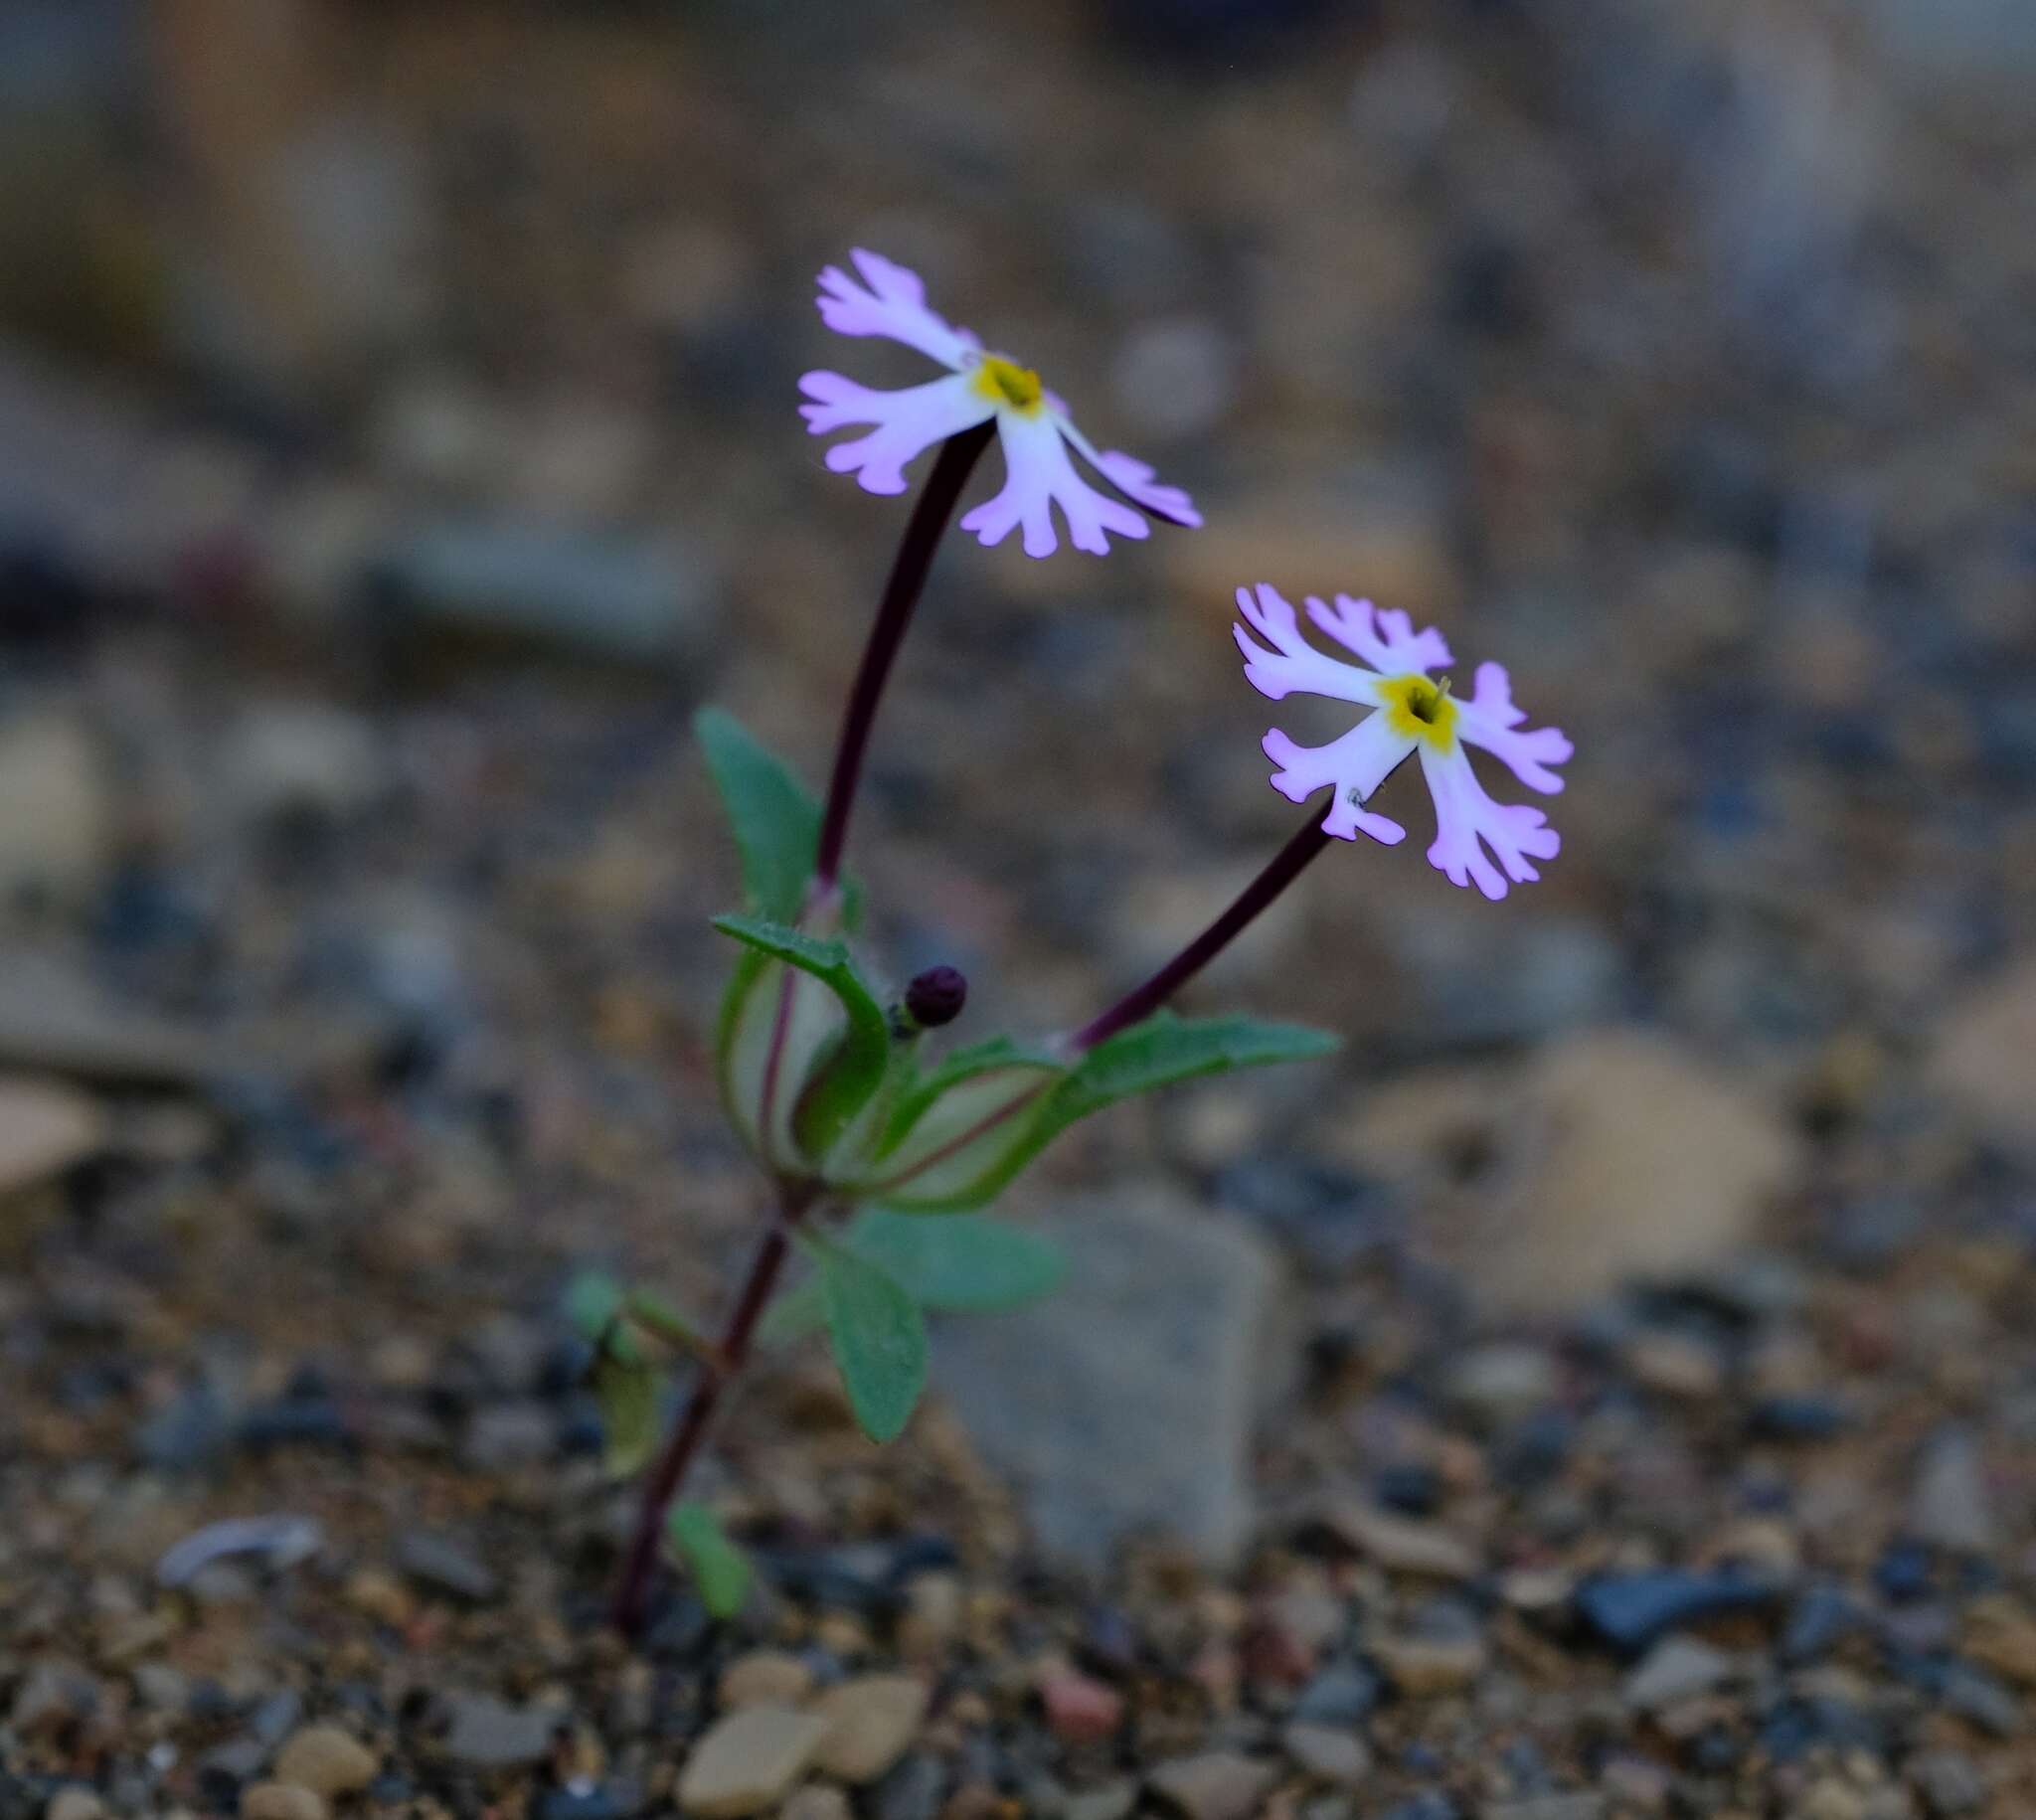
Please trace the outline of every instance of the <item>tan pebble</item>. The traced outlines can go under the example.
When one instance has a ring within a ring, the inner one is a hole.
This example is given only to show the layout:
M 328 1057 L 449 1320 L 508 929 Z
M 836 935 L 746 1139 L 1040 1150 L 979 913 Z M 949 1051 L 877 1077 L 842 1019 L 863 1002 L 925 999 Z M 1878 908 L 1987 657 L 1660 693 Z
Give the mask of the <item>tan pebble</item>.
M 960 1579 L 950 1572 L 928 1572 L 914 1577 L 907 1589 L 908 1606 L 897 1627 L 897 1641 L 901 1655 L 909 1662 L 932 1664 L 941 1659 L 960 1632 L 965 1614 L 965 1593 Z
M 721 1676 L 717 1692 L 720 1709 L 725 1713 L 755 1706 L 800 1707 L 812 1692 L 813 1672 L 802 1659 L 783 1651 L 762 1650 L 748 1653 L 730 1663 Z
M 802 1776 L 831 1729 L 825 1719 L 779 1707 L 758 1706 L 730 1714 L 717 1721 L 697 1741 L 680 1775 L 677 1790 L 679 1807 L 701 1820 L 740 1820 L 774 1807 Z
M 338 1726 L 321 1724 L 299 1729 L 282 1747 L 274 1763 L 275 1780 L 310 1790 L 325 1798 L 356 1792 L 370 1784 L 379 1768 L 379 1756 Z
M 820 1770 L 852 1784 L 860 1785 L 878 1779 L 897 1762 L 918 1736 L 925 1721 L 930 1699 L 928 1684 L 913 1674 L 857 1676 L 827 1691 L 814 1710 L 829 1723 L 829 1733 L 815 1759 Z
M 978 1728 L 988 1725 L 992 1718 L 992 1709 L 981 1694 L 973 1690 L 967 1690 L 956 1694 L 946 1705 L 946 1715 L 953 1725 L 964 1730 Z
M 860 1657 L 868 1653 L 871 1646 L 870 1632 L 862 1620 L 850 1613 L 837 1611 L 824 1613 L 812 1628 L 814 1641 L 835 1655 L 846 1658 Z
M 250 1784 L 242 1794 L 240 1809 L 242 1820 L 325 1820 L 327 1809 L 324 1799 L 313 1790 L 289 1782 L 267 1781 Z
M 1411 1698 L 1419 1698 L 1460 1691 L 1474 1681 L 1486 1665 L 1486 1649 L 1480 1640 L 1445 1641 L 1417 1638 L 1376 1640 L 1371 1651 L 1395 1689 Z
M 72 1786 L 58 1790 L 51 1798 L 44 1811 L 45 1820 L 100 1820 L 105 1812 L 104 1804 L 96 1793 L 87 1788 Z
M 352 1607 L 378 1622 L 394 1628 L 406 1625 L 415 1612 L 416 1602 L 408 1587 L 393 1573 L 379 1568 L 363 1568 L 355 1572 L 346 1583 L 345 1597 Z
M 1796 1804 L 1794 1811 L 1799 1820 L 1862 1820 L 1864 1805 L 1861 1795 L 1844 1781 L 1834 1777 L 1824 1777 L 1811 1786 Z
M 778 1811 L 778 1820 L 852 1820 L 853 1811 L 847 1794 L 832 1785 L 814 1783 L 805 1785 L 793 1792 Z

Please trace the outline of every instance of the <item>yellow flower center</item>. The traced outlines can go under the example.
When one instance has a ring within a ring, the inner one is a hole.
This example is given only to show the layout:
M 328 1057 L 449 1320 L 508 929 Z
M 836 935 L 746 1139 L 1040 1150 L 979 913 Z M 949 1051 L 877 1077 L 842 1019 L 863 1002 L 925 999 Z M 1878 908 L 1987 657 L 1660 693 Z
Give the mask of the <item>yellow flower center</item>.
M 984 355 L 981 360 L 974 381 L 976 390 L 994 405 L 1015 410 L 1030 416 L 1040 409 L 1044 397 L 1043 385 L 1037 372 L 996 355 Z
M 1457 709 L 1449 693 L 1449 681 L 1446 677 L 1439 684 L 1418 673 L 1388 679 L 1380 685 L 1391 730 L 1402 737 L 1424 741 L 1443 752 L 1452 747 Z

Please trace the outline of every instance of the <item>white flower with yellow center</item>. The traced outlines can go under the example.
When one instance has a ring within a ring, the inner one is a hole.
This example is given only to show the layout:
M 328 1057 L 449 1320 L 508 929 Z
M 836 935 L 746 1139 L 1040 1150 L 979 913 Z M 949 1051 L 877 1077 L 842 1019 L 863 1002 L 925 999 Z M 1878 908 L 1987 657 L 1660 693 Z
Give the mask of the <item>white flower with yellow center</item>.
M 1248 626 L 1233 627 L 1250 682 L 1272 701 L 1302 692 L 1372 709 L 1350 732 L 1323 747 L 1301 747 L 1276 728 L 1266 735 L 1263 748 L 1275 765 L 1272 786 L 1297 803 L 1326 786 L 1334 791 L 1322 831 L 1347 840 L 1362 832 L 1389 846 L 1405 839 L 1405 828 L 1363 806 L 1393 770 L 1417 751 L 1437 810 L 1438 833 L 1427 857 L 1458 887 L 1474 884 L 1488 900 L 1506 897 L 1508 883 L 1538 880 L 1534 861 L 1555 857 L 1561 840 L 1536 807 L 1494 802 L 1472 769 L 1466 747 L 1479 746 L 1499 757 L 1526 786 L 1547 793 L 1560 792 L 1564 781 L 1551 767 L 1571 757 L 1572 744 L 1557 728 L 1520 729 L 1526 715 L 1512 704 L 1507 672 L 1495 662 L 1479 665 L 1467 700 L 1431 675 L 1452 662 L 1445 641 L 1433 627 L 1416 632 L 1407 613 L 1338 594 L 1333 606 L 1314 596 L 1305 601 L 1312 624 L 1362 661 L 1352 664 L 1313 647 L 1297 623 L 1294 607 L 1268 584 L 1238 591 L 1238 606 Z
M 1121 451 L 1099 451 L 1076 426 L 1062 402 L 1044 387 L 1036 372 L 1007 357 L 986 352 L 971 332 L 951 326 L 926 305 L 924 283 L 915 273 L 873 252 L 857 248 L 852 255 L 863 283 L 834 265 L 821 272 L 818 308 L 828 327 L 850 336 L 883 336 L 917 349 L 949 370 L 945 377 L 899 391 L 874 391 L 831 371 L 808 372 L 799 383 L 808 403 L 800 408 L 814 435 L 867 425 L 868 434 L 833 445 L 825 456 L 830 470 L 855 474 L 866 491 L 889 495 L 906 491 L 905 465 L 929 447 L 993 419 L 1005 454 L 1007 477 L 1003 490 L 962 517 L 961 526 L 992 547 L 1020 527 L 1026 554 L 1041 559 L 1058 548 L 1054 509 L 1058 506 L 1075 547 L 1100 555 L 1108 550 L 1108 533 L 1135 540 L 1149 535 L 1142 513 L 1191 528 L 1202 523 L 1184 490 L 1158 482 L 1150 466 Z M 1069 456 L 1072 447 L 1120 499 L 1085 481 Z

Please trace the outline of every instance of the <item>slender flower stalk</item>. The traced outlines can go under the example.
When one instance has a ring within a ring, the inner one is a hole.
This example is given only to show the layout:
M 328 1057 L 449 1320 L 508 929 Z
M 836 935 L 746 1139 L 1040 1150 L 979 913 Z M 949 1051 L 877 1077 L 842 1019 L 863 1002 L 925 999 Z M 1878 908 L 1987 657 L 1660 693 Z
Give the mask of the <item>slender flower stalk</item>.
M 1268 908 L 1328 844 L 1331 837 L 1311 817 L 1210 925 L 1145 980 L 1065 1041 L 1067 1050 L 1081 1054 L 1154 1013 Z
M 845 711 L 819 837 L 815 871 L 815 895 L 831 894 L 837 882 L 848 823 L 876 711 L 887 679 L 929 576 L 933 558 L 970 473 L 994 434 L 995 424 L 986 420 L 945 438 L 901 542 Z
M 683 1411 L 644 1486 L 636 1524 L 617 1584 L 612 1610 L 613 1625 L 625 1636 L 635 1638 L 643 1626 L 652 1572 L 658 1559 L 667 1514 L 704 1442 L 725 1390 L 744 1367 L 760 1321 L 773 1295 L 790 1250 L 792 1233 L 807 1210 L 807 1201 L 787 1197 L 775 1222 L 762 1240 L 719 1344 L 720 1366 L 703 1363 Z

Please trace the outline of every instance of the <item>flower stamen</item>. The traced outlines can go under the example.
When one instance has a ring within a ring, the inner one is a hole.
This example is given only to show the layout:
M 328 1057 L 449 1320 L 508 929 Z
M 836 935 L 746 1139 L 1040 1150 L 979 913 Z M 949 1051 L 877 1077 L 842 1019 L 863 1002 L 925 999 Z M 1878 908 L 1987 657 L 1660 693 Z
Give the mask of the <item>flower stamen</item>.
M 1037 413 L 1043 402 L 1044 388 L 1038 372 L 999 356 L 984 355 L 975 375 L 975 389 L 994 405 L 1012 409 L 1029 415 Z
M 1380 686 L 1392 731 L 1402 737 L 1423 741 L 1442 752 L 1453 746 L 1457 708 L 1450 694 L 1450 679 L 1445 677 L 1439 683 L 1418 672 L 1385 680 Z

